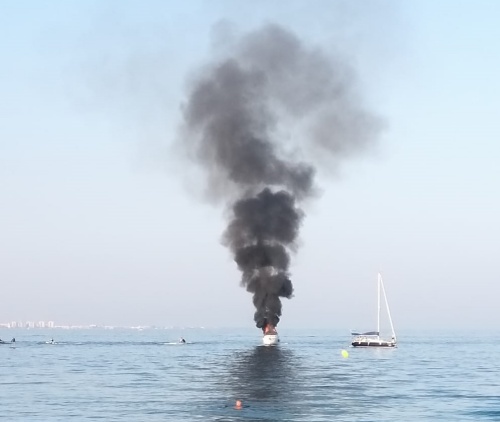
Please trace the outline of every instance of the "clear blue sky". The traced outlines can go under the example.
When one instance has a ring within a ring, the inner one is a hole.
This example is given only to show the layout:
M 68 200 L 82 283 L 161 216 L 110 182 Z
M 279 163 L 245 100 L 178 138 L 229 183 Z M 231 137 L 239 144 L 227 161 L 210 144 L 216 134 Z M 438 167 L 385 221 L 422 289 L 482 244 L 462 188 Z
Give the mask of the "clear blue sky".
M 375 314 L 376 272 L 382 268 L 396 328 L 461 327 L 494 328 L 499 317 L 500 269 L 496 258 L 500 250 L 500 77 L 500 3 L 494 1 L 342 2 L 255 1 L 168 2 L 151 1 L 21 1 L 0 3 L 0 321 L 41 319 L 72 323 L 253 326 L 253 308 L 250 295 L 238 286 L 239 274 L 228 251 L 219 243 L 225 224 L 222 208 L 201 203 L 186 184 L 182 165 L 168 146 L 175 137 L 189 74 L 212 54 L 211 27 L 221 20 L 231 21 L 242 31 L 256 28 L 264 22 L 278 22 L 308 41 L 341 54 L 357 69 L 365 102 L 386 121 L 386 128 L 376 148 L 355 159 L 344 161 L 336 178 L 320 173 L 323 195 L 307 207 L 300 248 L 293 265 L 295 297 L 285 302 L 281 327 L 323 327 L 371 329 Z

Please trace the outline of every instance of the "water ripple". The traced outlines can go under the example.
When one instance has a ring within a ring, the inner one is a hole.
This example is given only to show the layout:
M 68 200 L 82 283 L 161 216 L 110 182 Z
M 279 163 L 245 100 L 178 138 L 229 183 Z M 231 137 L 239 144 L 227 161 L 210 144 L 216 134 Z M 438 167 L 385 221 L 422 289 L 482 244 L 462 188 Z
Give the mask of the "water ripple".
M 298 332 L 286 336 L 286 342 L 277 347 L 261 347 L 256 332 L 216 331 L 204 330 L 188 332 L 193 344 L 175 346 L 175 335 L 153 331 L 93 331 L 85 334 L 77 331 L 51 332 L 61 343 L 48 345 L 40 332 L 16 334 L 19 341 L 15 348 L 0 348 L 0 391 L 2 412 L 0 418 L 10 421 L 47 422 L 74 420 L 141 421 L 342 421 L 461 421 L 500 420 L 499 378 L 500 364 L 495 358 L 498 337 L 478 338 L 468 344 L 451 337 L 432 341 L 424 337 L 409 337 L 395 350 L 349 349 L 349 359 L 343 359 L 339 351 L 346 346 L 348 338 L 323 334 L 313 336 Z M 237 398 L 245 404 L 240 411 L 233 407 Z

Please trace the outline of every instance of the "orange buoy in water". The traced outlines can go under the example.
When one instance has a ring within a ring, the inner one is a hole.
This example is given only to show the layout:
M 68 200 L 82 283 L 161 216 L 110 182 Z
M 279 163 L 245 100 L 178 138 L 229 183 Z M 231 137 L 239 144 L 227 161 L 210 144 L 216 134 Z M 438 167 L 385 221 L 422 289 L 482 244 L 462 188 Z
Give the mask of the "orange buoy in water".
M 240 400 L 236 400 L 235 407 L 235 409 L 239 410 L 242 409 L 242 402 Z

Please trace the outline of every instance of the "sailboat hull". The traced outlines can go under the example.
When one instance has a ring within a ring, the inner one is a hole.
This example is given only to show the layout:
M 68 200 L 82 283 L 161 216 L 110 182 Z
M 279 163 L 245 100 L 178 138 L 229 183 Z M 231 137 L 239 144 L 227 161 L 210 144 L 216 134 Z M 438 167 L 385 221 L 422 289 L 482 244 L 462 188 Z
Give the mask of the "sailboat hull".
M 375 347 L 388 348 L 392 348 L 396 347 L 396 343 L 392 341 L 376 340 L 355 340 L 350 344 L 354 347 Z

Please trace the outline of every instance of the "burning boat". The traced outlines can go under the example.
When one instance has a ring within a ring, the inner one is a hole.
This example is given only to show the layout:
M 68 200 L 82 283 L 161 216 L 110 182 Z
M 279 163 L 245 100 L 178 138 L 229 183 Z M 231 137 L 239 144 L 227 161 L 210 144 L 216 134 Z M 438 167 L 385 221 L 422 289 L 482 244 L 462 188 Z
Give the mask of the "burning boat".
M 278 334 L 275 327 L 274 327 L 270 324 L 266 324 L 263 328 L 263 344 L 266 345 L 275 345 L 279 343 L 279 339 Z

